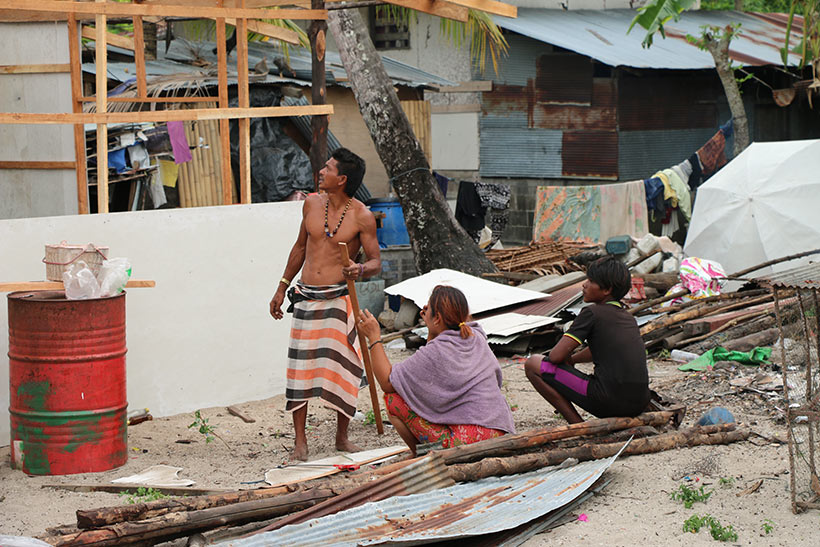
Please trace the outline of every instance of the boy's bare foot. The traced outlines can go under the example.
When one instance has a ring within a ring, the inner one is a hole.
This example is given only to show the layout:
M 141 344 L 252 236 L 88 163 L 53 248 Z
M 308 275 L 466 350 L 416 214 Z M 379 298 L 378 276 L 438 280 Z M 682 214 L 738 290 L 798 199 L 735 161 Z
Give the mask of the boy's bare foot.
M 297 460 L 304 461 L 308 461 L 308 448 L 306 443 L 299 443 L 297 442 L 293 451 L 291 452 L 290 457 Z
M 336 442 L 336 449 L 339 451 L 352 453 L 361 451 L 361 448 L 354 444 L 349 439 L 345 439 L 341 440 L 337 439 Z

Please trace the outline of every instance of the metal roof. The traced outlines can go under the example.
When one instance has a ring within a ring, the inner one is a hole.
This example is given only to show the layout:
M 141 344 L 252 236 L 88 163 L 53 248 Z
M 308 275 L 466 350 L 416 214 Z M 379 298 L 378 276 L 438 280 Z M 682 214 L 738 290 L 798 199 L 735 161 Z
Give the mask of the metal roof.
M 394 497 L 375 503 L 370 503 L 332 515 L 244 539 L 230 541 L 231 546 L 256 547 L 271 545 L 305 545 L 346 546 L 397 543 L 413 545 L 454 538 L 477 536 L 513 528 L 542 516 L 569 503 L 591 487 L 619 455 L 606 459 L 583 462 L 567 468 L 550 467 L 523 474 L 501 477 L 493 477 L 421 494 Z
M 173 74 L 188 74 L 213 77 L 206 80 L 206 85 L 217 85 L 217 56 L 214 52 L 215 42 L 193 42 L 177 39 L 172 41 L 166 54 L 164 43 L 158 44 L 158 60 L 146 60 L 146 72 L 149 78 L 153 76 L 167 76 Z M 252 69 L 265 58 L 269 70 L 269 74 L 250 74 L 250 83 L 289 83 L 308 87 L 311 82 L 311 57 L 307 49 L 290 46 L 288 63 L 293 73 L 293 77 L 281 77 L 273 59 L 285 57 L 282 50 L 269 42 L 250 42 L 248 46 L 248 66 Z M 413 87 L 453 86 L 453 82 L 430 73 L 392 59 L 382 56 L 383 65 L 394 84 Z M 326 84 L 350 87 L 340 56 L 337 52 L 327 51 L 326 56 Z M 135 76 L 134 62 L 108 61 L 107 65 L 109 77 L 123 82 Z M 237 84 L 236 63 L 236 53 L 232 52 L 228 59 L 228 84 L 233 85 Z M 94 74 L 96 70 L 94 63 L 84 63 L 83 71 Z M 117 53 L 134 53 L 116 48 Z M 193 65 L 194 62 L 207 67 Z
M 820 262 L 815 263 L 811 263 L 767 276 L 763 276 L 755 279 L 772 286 L 783 288 L 820 289 Z
M 666 39 L 657 34 L 651 48 L 642 48 L 642 41 L 646 33 L 638 25 L 627 35 L 627 31 L 636 12 L 629 9 L 589 10 L 560 10 L 533 8 L 519 8 L 518 17 L 514 19 L 498 16 L 491 16 L 500 27 L 540 41 L 580 53 L 611 66 L 625 66 L 656 69 L 709 69 L 715 67 L 711 55 L 686 41 L 686 34 L 698 36 L 701 32 L 700 26 L 709 25 L 723 27 L 731 23 L 741 23 L 741 34 L 732 41 L 730 47 L 730 58 L 743 66 L 782 65 L 780 50 L 785 41 L 786 14 L 760 14 L 731 11 L 687 11 L 678 20 L 665 24 Z M 802 33 L 792 29 L 791 44 L 795 46 L 801 41 Z M 802 18 L 795 17 L 795 27 L 802 30 Z M 790 64 L 796 64 L 800 56 L 791 53 Z

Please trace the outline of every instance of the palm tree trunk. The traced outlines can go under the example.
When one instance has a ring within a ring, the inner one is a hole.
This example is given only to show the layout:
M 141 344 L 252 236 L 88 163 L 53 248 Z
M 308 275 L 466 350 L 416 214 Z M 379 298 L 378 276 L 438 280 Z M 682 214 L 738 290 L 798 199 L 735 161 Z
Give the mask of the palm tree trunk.
M 703 44 L 713 57 L 718 75 L 723 86 L 732 117 L 735 137 L 734 144 L 734 156 L 736 156 L 750 144 L 750 138 L 748 122 L 745 109 L 738 85 L 730 65 L 728 52 L 733 33 L 727 28 L 718 41 L 705 35 Z
M 411 127 L 361 16 L 357 10 L 333 10 L 328 17 L 328 26 L 336 42 L 354 94 L 379 156 L 386 169 L 402 206 L 417 269 L 421 274 L 437 268 L 448 268 L 475 275 L 496 271 L 495 267 L 457 222 L 432 176 L 429 165 Z

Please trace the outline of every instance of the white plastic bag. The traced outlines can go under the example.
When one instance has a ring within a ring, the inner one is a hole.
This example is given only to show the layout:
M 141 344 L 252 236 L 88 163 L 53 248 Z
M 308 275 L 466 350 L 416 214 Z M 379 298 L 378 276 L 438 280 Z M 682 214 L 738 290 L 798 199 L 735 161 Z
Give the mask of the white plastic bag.
M 100 286 L 95 276 L 84 261 L 78 260 L 69 266 L 67 270 L 62 273 L 63 281 L 67 299 L 87 299 L 100 297 Z
M 113 296 L 123 291 L 131 275 L 131 266 L 127 258 L 112 258 L 103 262 L 98 277 L 100 288 L 100 297 Z

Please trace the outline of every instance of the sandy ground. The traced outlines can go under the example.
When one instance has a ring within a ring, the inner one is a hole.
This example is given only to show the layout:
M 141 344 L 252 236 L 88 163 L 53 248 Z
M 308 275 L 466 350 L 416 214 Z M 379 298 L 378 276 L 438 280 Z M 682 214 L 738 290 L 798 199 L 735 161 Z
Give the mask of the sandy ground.
M 794 515 L 790 507 L 788 447 L 770 439 L 786 438 L 782 419 L 778 421 L 783 400 L 776 392 L 766 395 L 732 389 L 728 380 L 756 372 L 742 367 L 695 374 L 676 371 L 677 363 L 660 360 L 649 364 L 653 389 L 687 404 L 689 409 L 684 425 L 691 425 L 714 404 L 728 407 L 740 421 L 766 437 L 753 435 L 748 441 L 725 446 L 687 448 L 619 459 L 605 475 L 613 480 L 600 494 L 579 506 L 564 524 L 530 539 L 525 545 L 706 545 L 714 542 L 706 528 L 695 534 L 683 532 L 683 522 L 694 514 L 709 514 L 725 525 L 732 525 L 738 536 L 737 545 L 820 546 L 820 515 L 817 510 Z M 121 495 L 105 493 L 78 493 L 44 486 L 56 484 L 98 484 L 141 471 L 149 466 L 161 463 L 185 468 L 179 476 L 193 479 L 199 488 L 243 488 L 243 482 L 263 480 L 265 471 L 286 461 L 293 444 L 290 416 L 284 412 L 284 397 L 280 395 L 263 401 L 237 402 L 242 411 L 257 420 L 249 425 L 220 407 L 201 410 L 231 448 L 219 442 L 206 443 L 202 435 L 187 427 L 193 420 L 192 413 L 156 419 L 129 427 L 129 460 L 124 467 L 101 473 L 64 476 L 28 476 L 9 467 L 9 447 L 0 448 L 0 535 L 41 536 L 48 527 L 75 523 L 75 510 L 122 504 L 127 501 Z M 504 374 L 504 388 L 519 431 L 564 423 L 531 388 L 523 373 L 523 357 L 500 358 Z M 317 404 L 311 404 L 308 421 L 311 459 L 334 455 L 335 415 Z M 402 444 L 397 434 L 389 426 L 384 436 L 377 435 L 375 426 L 353 420 L 350 431 L 351 439 L 364 449 Z M 672 501 L 669 494 L 682 484 L 714 490 L 708 501 L 686 509 L 680 501 Z M 365 413 L 371 408 L 366 388 L 360 393 L 359 408 Z M 405 350 L 391 350 L 393 362 L 410 354 Z M 753 494 L 743 492 L 762 479 L 762 484 Z M 772 528 L 766 534 L 764 523 Z

